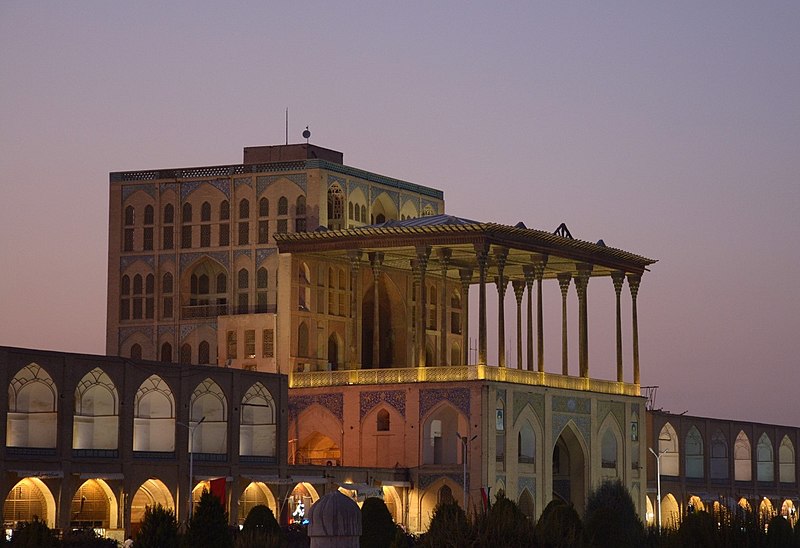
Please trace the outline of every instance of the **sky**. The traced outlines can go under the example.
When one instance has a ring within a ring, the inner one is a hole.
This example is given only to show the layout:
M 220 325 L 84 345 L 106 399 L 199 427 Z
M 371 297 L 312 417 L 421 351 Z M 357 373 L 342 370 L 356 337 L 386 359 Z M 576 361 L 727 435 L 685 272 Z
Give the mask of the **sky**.
M 107 268 L 108 173 L 115 171 L 240 163 L 243 147 L 283 143 L 287 107 L 291 142 L 309 125 L 312 143 L 344 152 L 345 164 L 444 190 L 448 214 L 552 231 L 563 221 L 575 237 L 659 259 L 643 279 L 638 299 L 642 385 L 659 385 L 655 407 L 678 413 L 800 426 L 797 404 L 800 366 L 800 147 L 800 3 L 794 2 L 313 2 L 49 2 L 0 0 L 0 345 L 103 354 Z M 614 378 L 613 288 L 609 279 L 593 279 L 589 285 L 590 374 Z M 556 285 L 545 286 L 546 370 L 560 370 L 560 295 Z M 626 375 L 630 377 L 630 298 L 624 289 Z

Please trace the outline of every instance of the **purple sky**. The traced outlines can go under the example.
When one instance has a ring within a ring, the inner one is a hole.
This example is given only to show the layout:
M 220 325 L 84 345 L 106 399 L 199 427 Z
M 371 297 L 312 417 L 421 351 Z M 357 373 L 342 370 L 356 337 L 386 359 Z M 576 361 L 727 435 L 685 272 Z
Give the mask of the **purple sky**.
M 657 406 L 676 412 L 800 425 L 796 403 L 800 357 L 800 4 L 795 2 L 529 3 L 399 2 L 395 3 L 133 2 L 0 2 L 0 344 L 93 353 L 104 352 L 108 171 L 240 163 L 242 147 L 284 142 L 284 108 L 290 108 L 290 140 L 297 142 L 305 125 L 311 125 L 313 143 L 345 152 L 345 164 L 443 189 L 449 214 L 552 230 L 565 221 L 574 236 L 660 259 L 643 281 L 639 299 L 643 385 L 660 385 Z M 598 279 L 589 284 L 592 375 L 613 378 L 613 291 L 610 280 Z M 559 370 L 559 292 L 547 286 L 547 370 Z

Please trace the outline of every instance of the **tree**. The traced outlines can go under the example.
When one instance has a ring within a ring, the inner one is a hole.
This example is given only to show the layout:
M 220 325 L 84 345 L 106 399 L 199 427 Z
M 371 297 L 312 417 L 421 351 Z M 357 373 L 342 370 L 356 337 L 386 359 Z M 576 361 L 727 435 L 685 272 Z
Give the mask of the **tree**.
M 771 548 L 792 547 L 794 544 L 794 537 L 791 525 L 787 519 L 780 515 L 776 515 L 769 521 L 766 538 L 766 547 Z
M 116 540 L 102 537 L 97 534 L 91 529 L 84 529 L 82 530 L 72 531 L 66 532 L 60 546 L 63 548 L 117 548 L 118 544 Z
M 199 503 L 192 516 L 186 535 L 186 545 L 192 548 L 232 548 L 233 542 L 228 526 L 228 516 L 218 498 L 207 491 L 203 490 Z
M 270 547 L 281 547 L 286 546 L 287 540 L 276 519 L 271 509 L 264 505 L 257 505 L 251 509 L 244 521 L 241 533 L 237 536 L 235 544 L 236 548 L 244 548 L 269 546 Z
M 582 546 L 583 527 L 579 516 L 573 505 L 560 500 L 553 499 L 545 508 L 535 528 L 536 545 L 546 548 L 569 548 Z
M 147 506 L 145 510 L 143 520 L 139 531 L 136 536 L 134 545 L 138 548 L 177 548 L 179 545 L 178 524 L 174 512 L 158 504 L 154 506 Z
M 54 548 L 58 546 L 58 542 L 52 530 L 42 521 L 34 517 L 33 521 L 29 522 L 22 522 L 18 523 L 12 534 L 9 546 L 16 548 Z
M 456 502 L 450 502 L 437 505 L 427 532 L 422 536 L 422 545 L 427 547 L 436 548 L 442 547 L 451 548 L 459 548 L 471 545 L 471 530 L 464 511 Z
M 396 526 L 390 513 L 385 503 L 382 499 L 375 497 L 369 497 L 364 502 L 361 509 L 362 517 L 362 534 L 360 538 L 360 544 L 361 548 L 384 548 L 390 545 L 395 537 L 396 533 Z
M 497 495 L 495 503 L 486 511 L 475 516 L 475 526 L 477 543 L 482 546 L 529 546 L 534 540 L 534 530 L 533 526 L 528 518 L 511 499 L 507 499 L 501 490 Z
M 590 493 L 588 497 L 584 519 L 584 533 L 588 545 L 599 547 L 609 546 L 626 547 L 639 547 L 643 542 L 644 536 L 644 527 L 637 514 L 635 505 L 626 487 L 618 480 L 605 481 L 595 490 Z

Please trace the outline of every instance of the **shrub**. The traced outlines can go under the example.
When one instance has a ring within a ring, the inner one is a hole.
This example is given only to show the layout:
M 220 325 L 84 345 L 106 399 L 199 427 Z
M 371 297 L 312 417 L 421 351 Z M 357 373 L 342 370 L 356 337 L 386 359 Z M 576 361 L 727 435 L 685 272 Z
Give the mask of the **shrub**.
M 769 521 L 766 538 L 766 546 L 769 548 L 775 548 L 792 547 L 794 544 L 794 537 L 791 524 L 782 515 L 776 515 Z
M 362 519 L 362 534 L 360 538 L 360 544 L 361 548 L 385 548 L 391 544 L 396 534 L 396 526 L 388 509 L 385 503 L 382 499 L 374 497 L 369 497 L 364 502 L 361 509 Z
M 238 548 L 253 548 L 266 546 L 273 547 L 283 547 L 287 545 L 287 540 L 276 519 L 271 509 L 263 505 L 257 505 L 251 509 L 244 522 L 242 530 L 236 538 L 235 545 Z
M 146 507 L 141 527 L 136 536 L 134 545 L 138 548 L 177 548 L 179 544 L 178 539 L 178 525 L 175 515 L 173 511 L 158 504 L 153 507 L 149 506 Z
M 545 508 L 535 528 L 536 545 L 548 548 L 559 548 L 578 547 L 582 546 L 583 528 L 580 518 L 573 506 L 560 500 L 552 500 Z
M 710 514 L 704 511 L 698 511 L 686 515 L 682 521 L 677 534 L 677 540 L 680 546 L 688 548 L 697 547 L 709 548 L 719 546 L 721 540 L 721 536 L 718 532 L 716 522 Z
M 595 490 L 590 493 L 588 497 L 584 522 L 584 533 L 588 545 L 600 547 L 608 546 L 625 547 L 640 547 L 644 540 L 644 527 L 638 516 L 635 505 L 626 487 L 618 480 L 613 481 L 605 481 Z
M 60 546 L 63 548 L 117 548 L 119 544 L 115 540 L 102 537 L 98 535 L 91 529 L 83 529 L 85 530 L 70 531 L 65 534 Z
M 186 536 L 186 545 L 192 548 L 231 548 L 233 544 L 228 524 L 227 514 L 217 497 L 205 490 L 202 494 L 198 505 L 194 512 L 190 521 Z
M 506 498 L 502 492 L 497 496 L 494 504 L 486 512 L 476 515 L 475 519 L 476 539 L 477 543 L 482 546 L 523 546 L 530 545 L 534 538 L 534 529 L 529 519 L 512 500 Z
M 422 536 L 422 546 L 434 548 L 444 547 L 453 548 L 459 548 L 471 545 L 471 530 L 464 511 L 455 501 L 438 505 L 435 510 L 428 531 Z
M 24 522 L 18 523 L 12 534 L 9 546 L 16 548 L 54 548 L 58 546 L 58 541 L 53 533 L 45 523 L 35 518 L 30 522 Z

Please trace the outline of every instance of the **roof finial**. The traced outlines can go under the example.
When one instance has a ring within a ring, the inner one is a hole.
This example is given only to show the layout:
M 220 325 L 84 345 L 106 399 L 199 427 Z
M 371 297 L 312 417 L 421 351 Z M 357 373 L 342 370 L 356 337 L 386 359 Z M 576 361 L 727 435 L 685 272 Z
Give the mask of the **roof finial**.
M 306 126 L 306 128 L 303 132 L 302 135 L 306 140 L 307 144 L 308 144 L 311 133 L 309 129 L 309 126 Z

